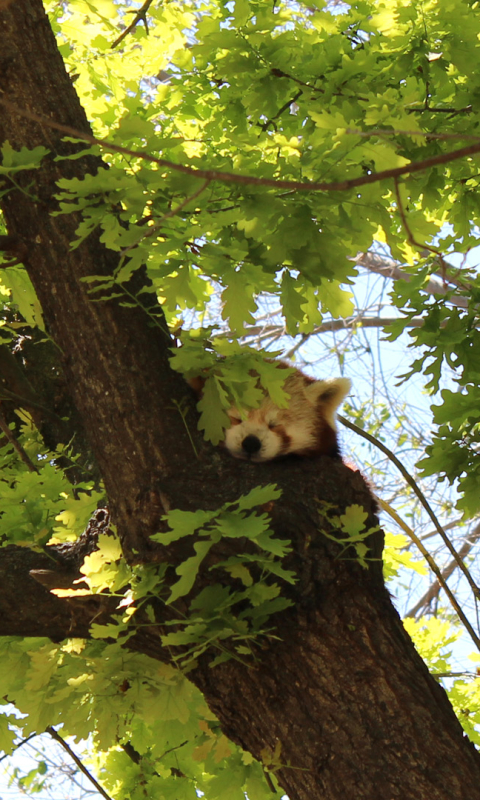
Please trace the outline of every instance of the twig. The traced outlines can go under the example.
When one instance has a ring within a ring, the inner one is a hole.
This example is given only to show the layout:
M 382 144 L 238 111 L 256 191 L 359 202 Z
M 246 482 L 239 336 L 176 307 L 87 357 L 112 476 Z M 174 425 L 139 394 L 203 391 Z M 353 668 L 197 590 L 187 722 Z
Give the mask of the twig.
M 38 468 L 33 463 L 10 429 L 3 415 L 0 412 L 0 428 L 7 439 L 17 452 L 19 454 L 20 458 L 27 466 L 29 470 L 34 472 L 39 473 Z
M 279 118 L 283 113 L 291 107 L 291 105 L 297 101 L 303 93 L 300 89 L 293 97 L 284 104 L 274 116 L 270 118 L 264 123 L 260 127 L 264 133 L 268 128 L 272 124 L 276 131 L 276 126 L 274 120 Z
M 361 436 L 370 442 L 376 447 L 386 454 L 389 459 L 394 463 L 412 489 L 429 516 L 442 539 L 456 562 L 458 566 L 465 576 L 476 598 L 480 600 L 480 590 L 473 579 L 438 520 L 427 500 L 415 481 L 403 465 L 390 449 L 379 440 L 342 416 L 337 414 L 337 417 L 341 423 Z
M 464 613 L 451 590 L 443 577 L 441 572 L 433 558 L 421 541 L 414 532 L 388 504 L 383 501 L 380 497 L 376 496 L 375 498 L 381 507 L 390 515 L 412 540 L 418 548 L 429 565 L 431 570 L 437 577 L 439 583 L 446 593 L 459 618 L 470 635 L 479 652 L 480 650 L 480 640 Z
M 459 109 L 452 107 L 431 107 L 427 105 L 420 107 L 411 107 L 407 109 L 407 113 L 422 113 L 426 112 L 433 113 L 448 113 L 452 117 L 462 113 L 471 113 L 474 107 L 471 104 Z
M 315 86 L 300 79 L 279 69 L 274 67 L 270 71 L 273 76 L 280 78 L 286 78 L 305 88 L 309 89 L 309 91 L 316 93 L 325 94 L 325 90 L 320 87 Z M 368 102 L 368 98 L 357 94 L 348 93 L 341 91 L 335 91 L 331 94 L 334 96 L 351 98 L 354 96 L 356 100 L 360 100 L 364 102 Z M 264 63 L 267 64 L 267 63 L 264 59 Z
M 444 584 L 456 569 L 458 565 L 456 561 L 452 560 L 441 572 L 442 578 L 442 583 L 437 579 L 429 588 L 419 601 L 406 613 L 405 617 L 416 617 L 419 611 L 424 608 L 427 608 L 438 595 L 441 588 L 444 588 Z M 459 551 L 459 555 L 462 560 L 466 558 L 474 545 L 480 537 L 480 525 L 479 523 L 467 538 Z
M 0 400 L 14 400 L 18 401 L 19 405 L 27 410 L 31 408 L 43 411 L 46 414 L 53 419 L 61 421 L 61 417 L 43 405 L 26 397 L 24 397 L 4 387 L 0 388 Z
M 369 131 L 365 131 L 358 129 L 352 129 L 348 128 L 345 132 L 348 134 L 359 136 L 363 138 L 367 138 L 377 136 L 393 136 L 397 135 L 414 136 L 422 137 L 427 139 L 454 140 L 467 140 L 480 141 L 480 136 L 475 134 L 455 133 L 433 133 L 416 130 L 392 129 L 376 129 Z
M 29 742 L 32 738 L 34 738 L 39 734 L 35 733 L 32 733 L 27 737 L 19 742 L 14 748 L 13 752 L 15 752 L 21 747 L 25 744 Z M 7 758 L 11 757 L 11 753 L 5 753 L 4 755 L 0 757 L 0 762 Z
M 401 268 L 399 264 L 392 259 L 379 256 L 371 252 L 360 253 L 355 257 L 351 259 L 356 265 L 361 266 L 370 271 L 395 280 L 399 279 L 408 282 L 412 281 L 412 275 Z M 427 283 L 423 288 L 427 293 L 444 295 L 449 291 L 451 291 L 451 287 L 445 285 L 445 280 L 439 276 L 432 274 Z M 462 308 L 468 308 L 469 298 L 463 295 L 455 294 L 447 299 L 453 305 Z M 455 285 L 458 285 L 458 282 L 452 276 L 445 279 Z M 470 292 L 472 287 L 467 286 L 466 290 Z M 466 284 L 460 284 L 462 287 Z
M 418 161 L 411 162 L 407 165 L 342 181 L 326 183 L 322 182 L 308 182 L 263 178 L 221 171 L 213 169 L 198 169 L 153 156 L 146 152 L 133 150 L 112 143 L 104 139 L 98 139 L 92 135 L 69 126 L 58 123 L 29 111 L 20 108 L 1 97 L 0 105 L 8 110 L 34 122 L 59 131 L 93 145 L 98 145 L 110 151 L 136 157 L 178 172 L 207 180 L 244 185 L 253 185 L 300 191 L 344 191 L 378 182 L 387 179 L 424 171 L 432 167 L 445 164 L 480 153 L 480 143 Z
M 457 518 L 459 519 L 455 519 L 450 522 L 443 525 L 443 529 L 446 531 L 458 526 L 458 525 L 462 523 L 462 517 Z M 431 530 L 424 534 L 419 538 L 423 541 L 434 536 L 438 535 L 436 530 Z
M 445 284 L 446 282 L 447 265 L 443 256 L 443 255 L 439 249 L 426 244 L 417 242 L 414 237 L 408 222 L 407 217 L 400 195 L 399 182 L 397 177 L 394 180 L 395 191 L 397 202 L 397 206 L 407 237 L 407 241 L 414 247 L 420 251 L 425 250 L 428 252 L 432 253 L 438 257 L 441 269 L 442 278 Z M 466 290 L 466 287 L 461 286 L 460 288 Z
M 295 344 L 292 348 L 285 352 L 282 357 L 288 359 L 308 340 L 313 336 L 328 332 L 332 332 L 362 328 L 381 328 L 403 320 L 406 328 L 418 328 L 423 326 L 425 321 L 422 317 L 414 317 L 405 321 L 402 317 L 364 317 L 360 316 L 350 317 L 343 319 L 336 319 L 328 320 L 315 327 L 312 331 L 306 334 L 300 334 L 300 341 Z M 286 334 L 284 325 L 273 325 L 253 326 L 249 327 L 243 338 L 247 338 L 257 337 L 260 342 L 263 339 L 273 338 L 277 339 Z
M 158 231 L 165 220 L 174 216 L 187 205 L 205 191 L 211 181 L 210 180 L 206 180 L 199 189 L 187 197 L 177 206 L 166 213 L 136 241 L 121 251 L 121 256 L 122 258 L 138 245 L 143 240 L 152 236 Z
M 112 800 L 111 796 L 107 793 L 94 777 L 87 769 L 78 757 L 73 751 L 68 744 L 52 726 L 48 726 L 46 730 L 51 736 L 56 741 L 62 746 L 81 771 L 95 787 L 100 794 L 107 800 Z
M 111 49 L 115 48 L 131 31 L 135 28 L 139 21 L 143 21 L 147 33 L 148 33 L 147 12 L 153 0 L 145 0 L 143 6 L 135 12 L 130 9 L 129 13 L 136 13 L 133 21 L 111 45 Z

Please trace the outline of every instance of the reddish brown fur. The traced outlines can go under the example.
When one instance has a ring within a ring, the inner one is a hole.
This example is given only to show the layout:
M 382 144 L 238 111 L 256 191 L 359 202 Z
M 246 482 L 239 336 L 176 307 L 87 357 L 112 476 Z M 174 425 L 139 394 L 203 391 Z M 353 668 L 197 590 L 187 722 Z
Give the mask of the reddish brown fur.
M 290 397 L 289 405 L 285 408 L 276 407 L 265 390 L 263 401 L 258 408 L 241 410 L 231 407 L 228 412 L 231 424 L 225 435 L 225 446 L 236 457 L 261 462 L 291 454 L 310 457 L 325 455 L 335 457 L 339 455 L 335 424 L 335 411 L 350 389 L 350 381 L 343 378 L 318 381 L 296 370 L 285 379 L 284 389 Z M 189 382 L 200 395 L 205 381 L 200 377 Z M 287 368 L 287 364 L 280 362 L 279 367 Z

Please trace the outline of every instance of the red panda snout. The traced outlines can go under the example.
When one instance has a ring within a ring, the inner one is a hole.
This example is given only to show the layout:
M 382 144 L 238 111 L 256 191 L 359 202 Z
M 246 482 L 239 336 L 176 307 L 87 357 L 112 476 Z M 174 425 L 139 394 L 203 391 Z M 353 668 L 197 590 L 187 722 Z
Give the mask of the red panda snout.
M 251 457 L 255 455 L 262 448 L 262 444 L 259 438 L 252 434 L 248 434 L 243 440 L 241 444 L 242 445 L 242 449 L 245 453 L 247 457 Z
M 256 462 L 262 462 L 272 460 L 288 453 L 291 440 L 282 425 L 277 425 L 273 428 L 264 424 L 260 424 L 249 416 L 245 421 L 233 426 L 226 431 L 224 444 L 232 455 L 239 458 Z

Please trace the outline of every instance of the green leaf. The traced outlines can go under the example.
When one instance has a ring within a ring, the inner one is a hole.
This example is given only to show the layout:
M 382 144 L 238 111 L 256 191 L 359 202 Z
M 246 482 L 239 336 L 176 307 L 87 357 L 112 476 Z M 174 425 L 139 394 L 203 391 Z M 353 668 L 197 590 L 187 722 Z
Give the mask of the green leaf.
M 237 272 L 231 272 L 228 281 L 228 286 L 222 293 L 223 310 L 222 315 L 223 319 L 228 320 L 232 331 L 241 331 L 245 325 L 254 323 L 254 319 L 253 314 L 256 309 L 256 304 L 253 298 L 254 288 L 248 283 L 241 269 Z
M 198 530 L 215 518 L 217 512 L 211 512 L 199 510 L 195 512 L 188 512 L 177 509 L 174 509 L 162 518 L 169 523 L 168 524 L 171 530 L 152 535 L 152 540 L 157 541 L 164 545 L 167 545 L 183 537 L 192 535 Z
M 229 418 L 224 408 L 228 405 L 228 396 L 218 379 L 213 377 L 207 379 L 204 385 L 201 398 L 197 405 L 198 410 L 202 413 L 198 424 L 199 430 L 205 430 L 205 438 L 211 441 L 214 445 L 219 443 L 224 437 L 225 430 L 230 424 Z
M 339 517 L 342 526 L 342 530 L 350 536 L 355 537 L 357 536 L 365 530 L 365 524 L 368 514 L 363 507 L 356 504 L 354 504 L 347 507 L 344 514 Z
M 274 484 L 268 484 L 263 486 L 258 486 L 253 489 L 246 495 L 241 496 L 235 503 L 239 510 L 249 510 L 258 506 L 262 506 L 270 503 L 280 498 L 281 494 L 281 490 Z
M 7 140 L 2 144 L 1 151 L 2 156 L 0 168 L 0 173 L 5 175 L 14 174 L 22 170 L 29 169 L 36 169 L 40 167 L 42 161 L 50 151 L 46 148 L 42 146 L 38 146 L 30 150 L 24 146 L 18 151 L 13 149 L 9 141 Z
M 186 595 L 192 588 L 198 573 L 201 563 L 211 548 L 213 543 L 212 541 L 196 542 L 194 548 L 196 555 L 189 558 L 175 569 L 180 578 L 177 582 L 172 585 L 170 595 L 166 604 L 171 604 L 180 597 Z

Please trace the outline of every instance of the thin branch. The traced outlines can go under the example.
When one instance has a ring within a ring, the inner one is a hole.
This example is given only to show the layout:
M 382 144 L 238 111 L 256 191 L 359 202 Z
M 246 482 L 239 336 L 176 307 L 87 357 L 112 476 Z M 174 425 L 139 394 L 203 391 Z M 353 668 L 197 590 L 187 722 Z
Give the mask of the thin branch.
M 299 191 L 344 191 L 378 182 L 383 180 L 421 172 L 433 167 L 442 165 L 480 153 L 480 143 L 418 161 L 411 162 L 407 165 L 346 180 L 328 183 L 320 182 L 308 182 L 263 178 L 209 169 L 198 169 L 153 156 L 146 152 L 133 150 L 112 143 L 104 139 L 98 139 L 89 134 L 18 107 L 1 97 L 0 105 L 13 113 L 45 126 L 59 131 L 93 145 L 98 145 L 110 151 L 136 157 L 178 172 L 207 180 L 244 185 L 254 185 L 282 189 L 289 189 Z
M 274 120 L 277 119 L 297 101 L 303 93 L 300 89 L 293 97 L 284 104 L 274 116 L 270 118 L 264 123 L 260 127 L 264 133 L 268 128 L 272 124 L 276 131 L 276 126 Z
M 342 416 L 337 414 L 338 420 L 344 425 L 355 432 L 381 450 L 398 469 L 412 489 L 430 518 L 439 534 L 456 562 L 458 566 L 465 576 L 470 586 L 475 597 L 480 600 L 480 590 L 474 581 L 468 569 L 463 562 L 438 520 L 429 503 L 413 478 L 392 451 L 388 448 L 379 440 Z
M 153 0 L 145 0 L 143 6 L 135 12 L 131 10 L 127 13 L 135 13 L 135 16 L 132 22 L 112 44 L 111 49 L 115 48 L 130 33 L 136 26 L 138 22 L 143 21 L 145 29 L 148 34 L 147 12 Z
M 381 328 L 399 321 L 404 321 L 401 316 L 383 317 L 365 317 L 359 316 L 350 317 L 343 319 L 336 319 L 328 320 L 315 327 L 311 332 L 301 335 L 301 341 L 297 343 L 287 352 L 282 356 L 288 359 L 309 339 L 313 336 L 327 332 L 332 332 L 362 328 Z M 278 338 L 287 334 L 283 325 L 257 325 L 249 327 L 243 338 L 257 337 L 258 341 L 271 338 Z M 424 319 L 421 317 L 413 317 L 405 322 L 405 328 L 418 328 L 424 326 Z
M 364 317 L 360 316 L 338 319 L 327 321 L 314 328 L 314 333 L 321 333 L 329 331 L 335 331 L 353 328 L 373 328 L 384 327 L 400 321 L 404 321 L 401 316 L 381 317 Z M 425 320 L 421 317 L 414 317 L 406 321 L 405 327 L 423 327 Z
M 406 212 L 403 205 L 400 195 L 399 181 L 395 177 L 394 182 L 397 206 L 402 222 L 404 228 L 407 235 L 407 241 L 414 247 L 420 251 L 424 250 L 437 256 L 439 260 L 443 282 L 446 283 L 447 266 L 448 266 L 442 254 L 439 249 L 428 245 L 424 243 L 420 243 L 415 240 L 413 233 L 409 225 Z
M 36 733 L 32 733 L 27 737 L 22 740 L 14 747 L 13 752 L 15 752 L 21 747 L 32 739 L 36 737 L 38 734 Z M 0 757 L 0 762 L 7 758 L 11 757 L 12 753 L 5 753 L 4 755 Z
M 4 387 L 0 388 L 0 400 L 10 400 L 17 401 L 19 405 L 27 410 L 31 409 L 36 409 L 41 411 L 53 419 L 62 421 L 60 416 L 43 405 L 26 397 L 24 397 Z
M 444 678 L 463 677 L 478 678 L 478 672 L 467 671 L 453 672 L 454 671 L 440 672 L 430 671 L 431 675 L 436 678 Z
M 480 640 L 464 613 L 454 595 L 443 578 L 442 573 L 431 555 L 420 540 L 413 531 L 396 512 L 394 509 L 377 496 L 375 497 L 381 507 L 386 511 L 413 541 L 429 565 L 432 572 L 436 575 L 439 582 L 449 598 L 451 604 L 470 635 L 479 652 L 480 650 Z
M 324 95 L 326 90 L 303 81 L 300 79 L 279 69 L 274 67 L 270 71 L 275 77 L 286 78 L 307 89 L 312 92 Z M 353 97 L 352 93 L 348 93 L 341 91 L 335 91 L 331 94 L 335 96 L 351 98 Z M 364 102 L 368 102 L 368 98 L 357 94 L 355 94 L 355 99 L 360 100 Z
M 395 280 L 403 280 L 410 282 L 413 276 L 407 272 L 396 262 L 392 259 L 375 254 L 371 252 L 359 253 L 356 257 L 351 259 L 356 264 L 363 267 L 368 270 Z M 431 294 L 437 294 L 444 295 L 453 289 L 447 285 L 449 281 L 453 284 L 457 285 L 456 279 L 446 276 L 445 280 L 438 276 L 432 275 L 426 285 L 423 287 L 425 291 Z M 454 305 L 461 308 L 468 308 L 469 298 L 458 294 L 450 297 L 448 301 Z
M 112 800 L 111 796 L 107 793 L 94 777 L 87 769 L 78 757 L 73 751 L 68 744 L 52 726 L 48 726 L 46 730 L 51 736 L 56 741 L 62 746 L 75 763 L 80 770 L 95 787 L 100 794 L 107 800 Z
M 20 458 L 27 466 L 29 470 L 34 472 L 39 473 L 38 468 L 33 463 L 10 429 L 3 415 L 0 412 L 0 428 L 9 442 L 18 453 Z
M 475 134 L 455 133 L 433 133 L 416 130 L 392 129 L 376 129 L 369 131 L 365 131 L 358 129 L 346 129 L 346 133 L 364 138 L 368 138 L 376 136 L 393 136 L 400 135 L 421 137 L 426 139 L 453 140 L 467 140 L 480 141 L 480 136 Z
M 452 107 L 431 107 L 427 105 L 420 107 L 412 107 L 407 109 L 407 113 L 423 113 L 427 112 L 432 113 L 448 113 L 451 117 L 464 113 L 471 113 L 474 107 L 470 104 L 466 106 L 459 109 Z
M 206 180 L 199 189 L 192 194 L 188 196 L 177 206 L 166 213 L 136 241 L 121 251 L 121 255 L 122 259 L 128 252 L 137 247 L 141 241 L 152 236 L 158 231 L 165 220 L 174 216 L 187 205 L 205 191 L 211 181 L 210 180 Z
M 456 527 L 462 523 L 462 517 L 459 518 L 452 521 L 443 525 L 443 528 L 445 531 L 450 530 Z M 423 541 L 434 536 L 438 535 L 436 530 L 432 530 L 424 534 L 419 538 Z
M 431 604 L 433 600 L 437 598 L 441 588 L 444 588 L 445 583 L 455 570 L 458 565 L 455 560 L 451 560 L 450 562 L 441 572 L 442 582 L 438 579 L 433 583 L 419 601 L 406 613 L 405 617 L 416 617 L 422 609 L 427 609 Z M 473 547 L 480 537 L 480 525 L 479 523 L 467 538 L 459 551 L 459 555 L 462 560 L 465 559 Z

